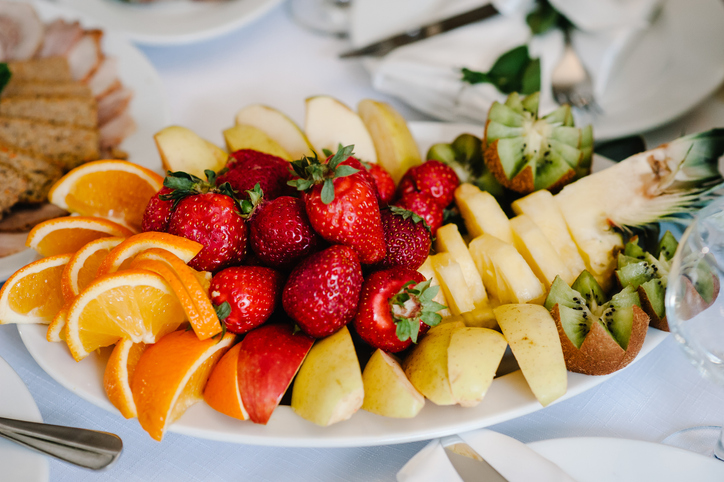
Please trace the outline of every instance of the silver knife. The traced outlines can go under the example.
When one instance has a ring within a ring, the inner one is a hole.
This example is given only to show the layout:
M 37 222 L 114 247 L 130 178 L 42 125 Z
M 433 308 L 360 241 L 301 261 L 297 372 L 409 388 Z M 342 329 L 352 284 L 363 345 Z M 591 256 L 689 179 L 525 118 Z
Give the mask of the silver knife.
M 404 33 L 395 35 L 358 49 L 352 50 L 341 54 L 339 58 L 347 58 L 370 55 L 373 56 L 381 56 L 386 54 L 395 48 L 421 40 L 479 21 L 486 19 L 499 13 L 497 9 L 490 3 L 475 9 L 410 30 Z
M 460 477 L 464 482 L 509 482 L 468 445 L 464 443 L 457 443 L 452 445 L 444 446 L 445 452 L 456 471 Z

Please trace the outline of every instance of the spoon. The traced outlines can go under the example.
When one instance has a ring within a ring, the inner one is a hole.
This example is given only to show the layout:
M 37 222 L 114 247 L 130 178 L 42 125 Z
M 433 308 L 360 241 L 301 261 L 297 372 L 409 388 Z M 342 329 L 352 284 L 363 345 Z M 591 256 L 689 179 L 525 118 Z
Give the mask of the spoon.
M 120 456 L 123 446 L 122 440 L 116 435 L 110 433 L 79 428 L 24 421 L 0 417 L 0 436 L 30 448 L 82 467 L 97 470 L 101 469 L 111 464 Z

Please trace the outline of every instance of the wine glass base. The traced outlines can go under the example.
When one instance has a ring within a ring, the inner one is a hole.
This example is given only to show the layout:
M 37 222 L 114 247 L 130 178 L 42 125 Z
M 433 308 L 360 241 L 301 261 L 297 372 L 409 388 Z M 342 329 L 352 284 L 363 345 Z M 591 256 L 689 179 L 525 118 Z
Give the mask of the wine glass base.
M 672 446 L 695 452 L 704 455 L 724 460 L 724 448 L 721 444 L 720 439 L 722 432 L 722 426 L 699 426 L 685 429 L 671 434 L 662 441 L 663 444 Z

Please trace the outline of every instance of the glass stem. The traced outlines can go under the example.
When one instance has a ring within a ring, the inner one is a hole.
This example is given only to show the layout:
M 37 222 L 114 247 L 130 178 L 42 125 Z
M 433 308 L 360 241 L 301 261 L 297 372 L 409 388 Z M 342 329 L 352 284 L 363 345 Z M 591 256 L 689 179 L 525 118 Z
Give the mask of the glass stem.
M 724 461 L 724 425 L 723 425 L 720 432 L 714 451 L 713 455 L 718 459 Z

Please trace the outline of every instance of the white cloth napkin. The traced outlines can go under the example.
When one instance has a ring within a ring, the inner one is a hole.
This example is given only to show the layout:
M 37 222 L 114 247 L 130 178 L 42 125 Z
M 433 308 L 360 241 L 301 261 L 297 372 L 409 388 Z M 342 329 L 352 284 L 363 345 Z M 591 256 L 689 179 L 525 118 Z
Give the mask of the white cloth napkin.
M 396 49 L 380 60 L 368 61 L 366 65 L 372 74 L 374 87 L 380 91 L 397 97 L 412 106 L 432 116 L 449 121 L 484 122 L 490 105 L 495 101 L 502 101 L 507 97 L 490 84 L 468 84 L 461 81 L 461 68 L 466 67 L 473 70 L 488 71 L 501 54 L 517 46 L 528 43 L 531 57 L 541 58 L 541 112 L 547 112 L 555 108 L 550 85 L 551 75 L 561 56 L 564 45 L 563 34 L 555 29 L 543 35 L 532 36 L 524 18 L 531 7 L 530 0 L 494 0 L 494 4 L 504 14 Z M 630 50 L 648 29 L 648 20 L 660 0 L 555 0 L 560 11 L 586 26 L 587 31 L 576 31 L 571 39 L 594 80 L 594 92 L 600 105 L 605 109 L 608 101 L 606 89 L 617 68 L 627 59 Z M 469 0 L 396 0 L 394 8 L 386 9 L 384 17 L 378 15 L 374 30 L 369 28 L 372 16 L 368 13 L 379 0 L 359 0 L 354 8 L 351 39 L 358 46 L 394 33 L 466 10 L 480 3 Z M 648 78 L 661 72 L 665 68 L 668 50 L 660 47 L 647 56 L 646 74 Z
M 538 482 L 573 482 L 572 478 L 565 473 L 559 466 L 542 456 L 518 440 L 488 429 L 483 429 L 462 434 L 457 437 L 433 440 L 412 458 L 397 474 L 397 482 L 460 481 L 461 479 L 450 462 L 443 447 L 448 444 L 457 441 L 465 442 L 482 457 L 505 478 L 511 482 L 525 482 L 534 480 Z

